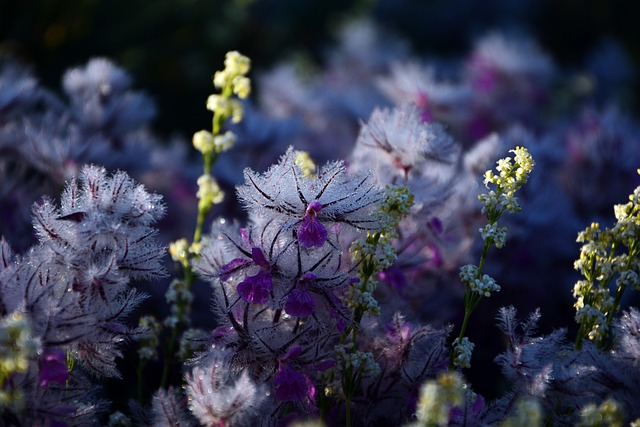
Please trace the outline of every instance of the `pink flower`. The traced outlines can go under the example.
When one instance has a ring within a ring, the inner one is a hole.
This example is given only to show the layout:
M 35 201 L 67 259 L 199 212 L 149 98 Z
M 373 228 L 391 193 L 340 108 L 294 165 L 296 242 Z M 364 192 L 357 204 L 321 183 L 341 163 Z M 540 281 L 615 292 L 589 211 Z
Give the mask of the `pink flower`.
M 63 386 L 69 378 L 69 373 L 66 364 L 66 356 L 63 350 L 54 348 L 45 350 L 39 361 L 39 369 L 38 378 L 40 387 L 46 387 L 51 382 L 55 382 Z
M 321 211 L 323 205 L 317 201 L 313 201 L 307 207 L 302 221 L 297 231 L 298 240 L 302 246 L 306 248 L 317 247 L 321 247 L 327 239 L 327 231 L 317 218 L 317 213 Z

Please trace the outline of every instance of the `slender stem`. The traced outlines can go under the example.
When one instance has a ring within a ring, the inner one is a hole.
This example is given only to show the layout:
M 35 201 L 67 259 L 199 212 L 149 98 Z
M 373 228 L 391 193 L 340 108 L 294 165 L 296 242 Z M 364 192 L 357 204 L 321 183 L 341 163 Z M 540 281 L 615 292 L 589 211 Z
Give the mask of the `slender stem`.
M 142 376 L 145 363 L 142 359 L 140 359 L 138 364 L 137 371 L 137 389 L 138 401 L 142 406 L 143 402 L 142 403 L 143 396 L 143 385 Z

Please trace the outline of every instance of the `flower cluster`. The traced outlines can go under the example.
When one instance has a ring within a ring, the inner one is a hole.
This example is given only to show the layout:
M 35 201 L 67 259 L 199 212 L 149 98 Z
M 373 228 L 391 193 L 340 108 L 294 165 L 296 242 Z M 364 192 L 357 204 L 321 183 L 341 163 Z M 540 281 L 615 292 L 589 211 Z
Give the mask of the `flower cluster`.
M 578 235 L 577 241 L 583 243 L 580 252 L 580 257 L 573 266 L 583 275 L 584 279 L 576 282 L 573 292 L 575 298 L 576 320 L 580 325 L 576 343 L 578 347 L 582 346 L 581 340 L 587 337 L 601 347 L 607 346 L 611 323 L 626 289 L 640 290 L 638 276 L 640 265 L 638 258 L 640 251 L 638 240 L 640 229 L 640 186 L 629 197 L 629 203 L 614 205 L 614 212 L 617 221 L 613 228 L 601 230 L 599 223 L 593 223 Z M 616 290 L 612 296 L 610 286 Z
M 490 184 L 496 188 L 478 196 L 483 206 L 482 212 L 486 214 L 489 224 L 479 229 L 483 242 L 482 250 L 479 265 L 468 264 L 460 268 L 459 276 L 465 288 L 464 310 L 464 318 L 460 333 L 453 344 L 450 362 L 450 367 L 470 367 L 470 360 L 474 345 L 464 336 L 470 316 L 483 297 L 490 297 L 492 292 L 498 292 L 502 289 L 491 276 L 482 273 L 490 247 L 494 246 L 499 249 L 505 245 L 507 231 L 506 227 L 498 228 L 497 223 L 504 211 L 515 212 L 520 210 L 515 194 L 527 181 L 534 164 L 532 157 L 526 148 L 518 147 L 512 151 L 515 158 L 506 157 L 497 161 L 498 176 L 490 169 L 484 175 L 484 184 L 489 190 Z
M 522 147 L 518 147 L 510 151 L 514 154 L 514 158 L 508 157 L 499 160 L 496 169 L 500 173 L 496 175 L 492 170 L 488 170 L 484 176 L 484 184 L 490 191 L 479 196 L 479 200 L 483 203 L 483 212 L 486 212 L 490 223 L 492 227 L 504 211 L 517 212 L 521 210 L 520 206 L 515 195 L 516 191 L 526 183 L 535 163 L 528 151 Z M 490 185 L 495 186 L 495 189 L 490 189 Z
M 4 412 L 29 424 L 55 423 L 65 418 L 77 424 L 94 423 L 103 408 L 101 402 L 92 395 L 87 372 L 97 377 L 116 377 L 120 375 L 115 359 L 122 356 L 121 346 L 128 339 L 140 337 L 142 330 L 126 326 L 126 317 L 145 297 L 129 284 L 132 280 L 161 278 L 165 273 L 160 263 L 163 249 L 156 240 L 156 230 L 150 226 L 165 213 L 160 196 L 149 193 L 122 171 L 109 176 L 103 168 L 88 165 L 79 177 L 68 183 L 58 208 L 49 198 L 33 206 L 34 224 L 39 243 L 23 256 L 13 255 L 3 242 L 3 266 L 0 275 L 3 290 L 0 299 L 3 338 L 2 389 Z

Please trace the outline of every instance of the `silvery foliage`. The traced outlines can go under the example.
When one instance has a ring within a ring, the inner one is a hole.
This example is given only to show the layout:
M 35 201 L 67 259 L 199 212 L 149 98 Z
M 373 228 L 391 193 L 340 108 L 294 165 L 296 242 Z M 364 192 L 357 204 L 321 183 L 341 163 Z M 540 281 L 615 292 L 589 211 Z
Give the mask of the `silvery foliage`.
M 379 185 L 407 185 L 414 196 L 414 204 L 408 217 L 399 224 L 400 237 L 396 243 L 398 259 L 391 271 L 401 271 L 401 277 L 385 279 L 396 287 L 391 293 L 396 295 L 400 289 L 404 299 L 387 298 L 381 308 L 389 308 L 388 317 L 398 310 L 407 312 L 406 301 L 411 300 L 432 304 L 433 310 L 421 304 L 419 309 L 424 317 L 447 318 L 445 307 L 452 304 L 449 292 L 435 292 L 435 281 L 448 269 L 452 270 L 461 263 L 460 254 L 464 254 L 468 240 L 457 225 L 464 213 L 473 210 L 465 207 L 461 202 L 475 196 L 470 189 L 475 189 L 477 174 L 465 165 L 461 147 L 448 133 L 442 125 L 424 121 L 419 109 L 414 103 L 391 109 L 375 109 L 367 122 L 363 123 L 351 157 L 350 170 L 356 171 L 371 169 Z
M 300 279 L 308 273 L 316 276 L 307 287 L 319 304 L 325 304 L 339 311 L 334 291 L 347 284 L 349 268 L 341 253 L 351 241 L 352 233 L 362 229 L 374 229 L 378 226 L 369 217 L 381 199 L 380 193 L 368 174 L 350 176 L 342 162 L 329 163 L 313 177 L 305 176 L 295 161 L 295 153 L 290 148 L 278 163 L 261 175 L 250 170 L 245 171 L 245 184 L 238 187 L 238 193 L 249 213 L 250 223 L 239 235 L 237 226 L 222 221 L 215 224 L 201 258 L 202 262 L 197 265 L 199 272 L 214 283 L 216 303 L 214 309 L 229 328 L 236 328 L 239 338 L 253 341 L 260 349 L 246 348 L 247 357 L 254 358 L 283 346 L 287 347 L 291 338 L 304 340 L 313 335 L 307 330 L 315 329 L 325 321 L 319 319 L 307 321 L 303 327 L 295 326 L 296 320 L 280 313 L 288 296 Z M 265 305 L 246 303 L 239 297 L 236 288 L 246 277 L 254 275 L 262 269 L 267 270 L 273 284 L 268 301 Z M 298 234 L 305 231 L 303 224 L 310 206 L 321 206 L 313 213 L 314 219 L 327 231 L 325 241 L 318 246 L 306 247 L 298 242 Z M 273 331 L 281 328 L 279 322 L 290 325 L 289 338 L 278 336 Z M 240 323 L 247 319 L 263 324 L 258 328 Z M 261 262 L 255 258 L 257 249 L 265 260 Z M 270 334 L 261 339 L 260 332 Z M 318 316 L 324 315 L 322 310 L 317 310 Z
M 567 342 L 565 329 L 559 329 L 546 336 L 536 336 L 537 325 L 541 316 L 539 311 L 534 312 L 523 322 L 518 321 L 514 307 L 500 309 L 499 323 L 508 340 L 507 350 L 496 359 L 511 387 L 511 392 L 491 404 L 482 418 L 489 423 L 509 414 L 518 398 L 529 396 L 537 398 L 541 402 L 545 412 L 558 425 L 574 425 L 578 418 L 580 409 L 590 402 L 601 402 L 610 397 L 622 404 L 628 421 L 636 419 L 640 414 L 637 391 L 640 384 L 640 373 L 638 366 L 640 343 L 638 336 L 640 317 L 636 308 L 624 313 L 616 322 L 613 348 L 606 351 L 598 350 L 588 339 L 581 350 L 574 350 L 573 343 Z
M 8 58 L 0 57 L 0 179 L 3 183 L 0 193 L 0 207 L 18 206 L 8 218 L 3 231 L 21 250 L 31 243 L 25 218 L 29 218 L 28 207 L 42 194 L 57 194 L 65 181 L 78 174 L 83 164 L 98 163 L 110 169 L 123 168 L 134 175 L 151 167 L 150 159 L 157 158 L 158 154 L 152 155 L 152 149 L 158 149 L 146 126 L 155 114 L 155 107 L 147 96 L 131 89 L 131 81 L 128 74 L 108 60 L 101 58 L 93 59 L 85 66 L 68 70 L 63 77 L 63 89 L 67 98 L 63 99 L 41 86 L 29 70 Z
M 122 356 L 121 349 L 124 343 L 142 332 L 128 326 L 126 318 L 139 304 L 145 296 L 130 285 L 132 280 L 157 279 L 165 275 L 161 262 L 164 250 L 156 240 L 156 231 L 151 225 L 163 216 L 164 208 L 160 196 L 149 193 L 122 171 L 109 176 L 104 168 L 87 165 L 78 178 L 67 183 L 59 205 L 46 197 L 32 208 L 38 243 L 22 255 L 13 255 L 3 239 L 0 278 L 0 315 L 5 316 L 17 311 L 24 313 L 31 323 L 34 335 L 44 349 L 62 349 L 78 363 L 71 372 L 67 386 L 46 385 L 46 391 L 33 383 L 38 377 L 37 361 L 33 361 L 28 372 L 13 379 L 12 385 L 26 394 L 24 413 L 13 415 L 27 423 L 58 416 L 73 424 L 86 425 L 89 417 L 103 406 L 100 401 L 92 402 L 91 391 L 93 387 L 85 376 L 85 371 L 95 377 L 119 377 L 115 359 Z
M 432 378 L 446 366 L 448 356 L 447 337 L 451 331 L 450 327 L 440 328 L 429 325 L 415 325 L 407 321 L 401 313 L 397 311 L 385 325 L 370 324 L 363 328 L 363 350 L 370 350 L 382 369 L 379 376 L 364 379 L 361 387 L 366 398 L 359 402 L 355 409 L 359 425 L 398 425 L 413 417 L 416 403 L 412 399 L 426 380 Z M 335 421 L 340 424 L 340 417 Z
M 261 406 L 269 394 L 265 389 L 265 385 L 252 380 L 246 370 L 241 371 L 237 376 L 235 370 L 230 367 L 229 360 L 230 352 L 226 351 L 211 352 L 207 361 L 199 367 L 195 367 L 186 377 L 186 391 L 189 409 L 202 425 L 213 425 L 217 424 L 230 425 L 248 425 L 257 422 L 256 417 L 260 412 Z

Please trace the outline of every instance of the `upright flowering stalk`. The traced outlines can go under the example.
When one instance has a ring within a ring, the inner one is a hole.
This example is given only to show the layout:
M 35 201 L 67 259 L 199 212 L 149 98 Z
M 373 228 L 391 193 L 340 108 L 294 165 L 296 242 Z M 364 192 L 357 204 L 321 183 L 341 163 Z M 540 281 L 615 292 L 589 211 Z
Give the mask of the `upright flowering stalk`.
M 196 195 L 198 199 L 198 209 L 197 222 L 192 242 L 189 244 L 186 239 L 181 239 L 171 244 L 169 250 L 173 260 L 180 264 L 184 271 L 184 280 L 175 280 L 167 294 L 168 301 L 172 306 L 172 315 L 167 319 L 166 326 L 172 328 L 162 381 L 163 386 L 167 386 L 168 377 L 176 342 L 182 330 L 188 326 L 190 307 L 192 298 L 190 293 L 191 285 L 195 279 L 192 266 L 193 257 L 200 254 L 203 225 L 214 204 L 223 202 L 224 194 L 210 171 L 221 153 L 235 145 L 236 135 L 230 131 L 222 132 L 223 125 L 229 120 L 234 123 L 241 122 L 243 115 L 242 105 L 237 98 L 243 99 L 249 96 L 251 89 L 250 79 L 246 76 L 250 69 L 250 59 L 235 51 L 226 53 L 224 69 L 215 73 L 213 79 L 213 84 L 221 93 L 209 95 L 206 103 L 207 109 L 213 112 L 212 131 L 202 130 L 193 134 L 193 145 L 203 156 L 203 174 L 197 179 L 198 190 Z
M 635 290 L 640 290 L 640 239 L 640 186 L 629 197 L 629 203 L 614 206 L 614 212 L 617 221 L 613 228 L 601 230 L 598 223 L 594 223 L 578 234 L 577 241 L 583 243 L 580 253 L 580 257 L 573 265 L 585 278 L 575 284 L 573 292 L 576 301 L 574 305 L 577 311 L 575 318 L 580 325 L 576 338 L 576 348 L 581 348 L 584 339 L 588 338 L 601 348 L 605 348 L 610 344 L 608 333 L 614 316 L 618 309 L 624 292 L 629 287 Z M 613 283 L 616 295 L 611 296 L 610 287 Z
M 506 242 L 506 227 L 498 227 L 498 222 L 504 211 L 517 212 L 521 210 L 515 195 L 516 191 L 526 183 L 534 165 L 534 161 L 526 148 L 517 147 L 509 152 L 514 153 L 514 158 L 508 157 L 498 160 L 496 169 L 500 173 L 496 175 L 491 169 L 484 174 L 484 184 L 490 192 L 477 196 L 483 205 L 482 212 L 487 214 L 488 224 L 479 230 L 484 242 L 480 260 L 478 266 L 470 264 L 461 267 L 459 276 L 465 287 L 465 314 L 459 336 L 454 340 L 450 362 L 450 368 L 456 367 L 469 368 L 472 351 L 474 346 L 465 335 L 468 322 L 471 314 L 483 297 L 490 297 L 492 292 L 500 292 L 500 287 L 492 277 L 482 273 L 490 247 L 502 248 Z
M 363 375 L 375 375 L 380 371 L 371 353 L 365 353 L 357 350 L 357 341 L 360 322 L 366 314 L 378 315 L 380 310 L 373 294 L 377 285 L 376 276 L 391 265 L 396 260 L 396 253 L 392 243 L 398 236 L 397 228 L 401 219 L 407 215 L 413 203 L 413 196 L 405 186 L 386 186 L 385 197 L 379 209 L 373 216 L 380 229 L 368 232 L 365 241 L 357 240 L 352 244 L 350 250 L 354 263 L 359 266 L 358 276 L 347 289 L 344 296 L 344 303 L 352 313 L 352 323 L 346 327 L 340 338 L 340 343 L 336 348 L 336 366 L 325 375 L 328 383 L 340 381 L 338 388 L 342 397 L 346 399 L 346 426 L 351 425 L 350 414 L 351 400 L 360 383 Z

